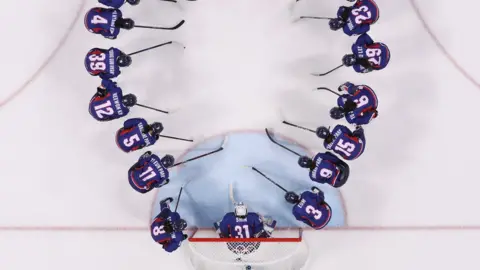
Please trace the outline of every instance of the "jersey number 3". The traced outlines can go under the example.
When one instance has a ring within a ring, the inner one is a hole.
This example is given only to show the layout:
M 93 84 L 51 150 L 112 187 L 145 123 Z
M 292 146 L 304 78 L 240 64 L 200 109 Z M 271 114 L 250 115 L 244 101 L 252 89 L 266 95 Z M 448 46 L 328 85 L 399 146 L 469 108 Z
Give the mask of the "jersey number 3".
M 305 211 L 309 214 L 314 214 L 314 218 L 315 220 L 319 220 L 322 216 L 322 212 L 310 205 L 307 205 L 305 209 Z

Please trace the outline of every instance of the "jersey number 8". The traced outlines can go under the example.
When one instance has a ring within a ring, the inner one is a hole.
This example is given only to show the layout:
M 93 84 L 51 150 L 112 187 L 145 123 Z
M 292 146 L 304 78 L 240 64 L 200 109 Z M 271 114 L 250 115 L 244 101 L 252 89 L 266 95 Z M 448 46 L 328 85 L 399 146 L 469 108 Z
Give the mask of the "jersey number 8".
M 160 226 L 155 226 L 152 231 L 152 232 L 154 236 L 159 236 L 157 235 L 163 234 L 165 233 L 164 228 L 164 226 L 162 225 Z

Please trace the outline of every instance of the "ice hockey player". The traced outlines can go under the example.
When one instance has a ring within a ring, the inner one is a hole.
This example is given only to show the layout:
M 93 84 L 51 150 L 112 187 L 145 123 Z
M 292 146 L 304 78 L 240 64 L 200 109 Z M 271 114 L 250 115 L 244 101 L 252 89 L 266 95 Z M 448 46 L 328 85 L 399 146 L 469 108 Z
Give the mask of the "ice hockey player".
M 135 95 L 131 94 L 123 95 L 122 90 L 116 83 L 110 80 L 103 79 L 101 86 L 97 87 L 97 91 L 90 101 L 89 106 L 89 112 L 91 116 L 95 119 L 99 121 L 109 121 L 123 117 L 127 115 L 130 111 L 129 107 L 136 105 L 137 100 Z
M 127 67 L 131 64 L 132 60 L 130 56 L 124 53 L 116 48 L 113 47 L 109 49 L 92 48 L 87 54 L 85 58 L 85 67 L 88 73 L 93 76 L 98 76 L 102 79 L 111 79 L 115 78 L 121 74 L 120 67 Z
M 317 128 L 316 133 L 319 138 L 324 139 L 324 146 L 327 150 L 331 150 L 340 155 L 343 159 L 348 160 L 353 160 L 359 157 L 364 151 L 366 142 L 365 140 L 364 131 L 361 126 L 357 126 L 353 132 L 345 126 L 341 125 L 336 125 L 331 133 L 328 128 L 323 126 Z
M 270 217 L 264 217 L 263 219 L 256 213 L 249 213 L 246 204 L 239 202 L 235 204 L 234 212 L 227 213 L 221 221 L 214 223 L 214 227 L 221 238 L 270 238 L 275 228 L 276 224 L 276 220 L 274 220 Z
M 169 183 L 169 173 L 168 168 L 174 164 L 175 160 L 173 156 L 168 154 L 161 158 L 154 154 L 150 151 L 148 151 L 143 154 L 135 164 L 129 169 L 128 174 L 129 183 L 133 189 L 140 193 L 147 193 L 155 188 L 159 188 Z
M 134 151 L 141 149 L 147 146 L 152 145 L 158 140 L 160 134 L 163 130 L 163 126 L 160 122 L 155 122 L 149 125 L 145 119 L 141 118 L 133 118 L 125 121 L 123 127 L 118 130 L 116 134 L 116 142 L 118 147 L 123 151 L 128 153 Z
M 311 180 L 323 184 L 327 184 L 336 188 L 343 186 L 347 181 L 349 176 L 350 170 L 348 164 L 343 161 L 335 155 L 327 151 L 328 152 L 322 153 L 318 153 L 314 156 L 313 160 L 306 156 L 301 156 L 298 161 L 300 167 L 309 169 L 309 175 Z
M 114 8 L 120 8 L 126 3 L 128 3 L 133 6 L 139 4 L 140 0 L 98 0 L 98 2 L 104 5 Z
M 84 24 L 87 30 L 92 33 L 101 35 L 108 39 L 116 39 L 119 34 L 121 29 L 129 30 L 134 27 L 134 20 L 127 18 L 123 18 L 123 15 L 120 9 L 114 8 L 106 8 L 96 7 L 89 10 L 86 14 L 84 18 Z
M 365 125 L 369 123 L 378 116 L 377 106 L 378 108 L 378 100 L 376 94 L 369 86 L 363 85 L 355 85 L 349 82 L 346 82 L 338 87 L 338 91 L 346 93 L 338 97 L 337 102 L 338 107 L 335 107 L 330 110 L 330 114 L 331 118 L 338 120 L 344 117 L 348 123 L 356 125 Z
M 158 243 L 162 245 L 163 249 L 168 252 L 172 252 L 178 249 L 181 245 L 182 241 L 188 238 L 187 234 L 183 233 L 187 226 L 187 222 L 183 219 L 181 219 L 180 215 L 176 212 L 172 212 L 169 206 L 173 199 L 174 198 L 168 197 L 160 202 L 160 212 L 155 218 L 150 227 L 151 231 L 151 235 L 154 240 Z
M 372 38 L 367 34 L 362 34 L 352 46 L 352 54 L 345 55 L 342 59 L 343 64 L 348 67 L 353 66 L 353 69 L 358 73 L 366 73 L 370 72 L 374 70 L 379 70 L 383 69 L 388 65 L 390 58 L 390 52 L 388 47 L 384 43 L 374 42 Z
M 299 196 L 293 192 L 287 192 L 285 196 L 286 201 L 294 205 L 292 212 L 296 219 L 306 224 L 316 230 L 319 230 L 325 227 L 329 222 L 332 216 L 332 211 L 330 206 L 325 202 L 324 193 L 320 189 L 316 187 L 311 188 L 312 191 L 305 191 Z
M 374 24 L 379 18 L 379 10 L 377 4 L 372 0 L 346 0 L 350 2 L 356 2 L 352 7 L 342 6 L 337 10 L 337 18 L 332 19 L 329 21 L 329 25 L 332 30 L 336 31 L 342 28 L 344 33 L 349 36 L 356 35 L 360 35 L 366 33 L 370 30 L 370 25 Z

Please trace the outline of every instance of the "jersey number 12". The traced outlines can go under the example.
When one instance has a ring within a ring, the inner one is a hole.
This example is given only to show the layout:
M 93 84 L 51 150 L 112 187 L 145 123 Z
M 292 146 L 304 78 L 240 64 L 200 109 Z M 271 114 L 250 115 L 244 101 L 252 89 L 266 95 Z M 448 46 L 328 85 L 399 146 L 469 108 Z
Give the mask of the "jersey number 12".
M 110 106 L 112 105 L 109 99 L 105 103 L 95 106 L 94 109 L 98 118 L 103 119 L 104 117 L 104 115 L 109 116 L 114 114 L 114 111 L 112 107 Z

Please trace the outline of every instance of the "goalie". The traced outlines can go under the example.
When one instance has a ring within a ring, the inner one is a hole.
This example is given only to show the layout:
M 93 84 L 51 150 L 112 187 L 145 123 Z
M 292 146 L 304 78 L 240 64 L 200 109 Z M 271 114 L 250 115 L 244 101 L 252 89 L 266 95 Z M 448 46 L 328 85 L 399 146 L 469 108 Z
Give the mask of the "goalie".
M 270 238 L 276 226 L 276 221 L 269 217 L 262 217 L 256 213 L 249 213 L 246 205 L 239 201 L 235 206 L 234 212 L 227 213 L 220 222 L 214 222 L 214 227 L 221 238 Z

